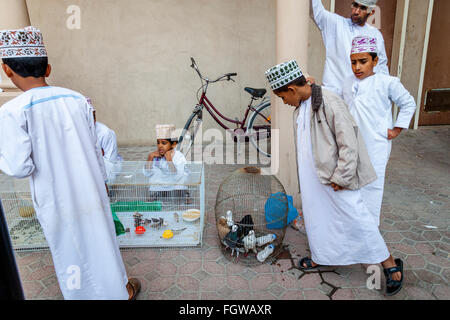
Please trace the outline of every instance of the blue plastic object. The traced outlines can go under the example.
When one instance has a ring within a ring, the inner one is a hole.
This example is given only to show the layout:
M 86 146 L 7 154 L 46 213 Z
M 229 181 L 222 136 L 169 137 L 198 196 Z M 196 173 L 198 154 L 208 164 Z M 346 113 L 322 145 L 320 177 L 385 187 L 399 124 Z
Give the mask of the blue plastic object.
M 298 216 L 298 212 L 293 203 L 293 197 L 282 193 L 277 193 L 271 195 L 268 199 L 265 204 L 265 216 L 267 224 L 267 229 L 280 229 L 284 228 L 288 225 Z M 286 217 L 286 211 L 287 213 L 287 220 Z

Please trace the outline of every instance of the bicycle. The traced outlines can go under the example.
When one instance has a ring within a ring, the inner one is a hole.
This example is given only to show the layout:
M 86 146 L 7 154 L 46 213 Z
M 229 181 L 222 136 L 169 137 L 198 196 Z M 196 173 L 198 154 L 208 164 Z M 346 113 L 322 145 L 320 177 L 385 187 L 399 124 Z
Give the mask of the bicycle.
M 236 119 L 234 120 L 223 115 L 213 104 L 207 97 L 207 90 L 209 85 L 221 81 L 236 81 L 232 78 L 237 76 L 237 73 L 228 73 L 221 76 L 214 80 L 203 77 L 194 59 L 191 56 L 191 66 L 197 73 L 201 81 L 201 86 L 197 92 L 198 103 L 194 108 L 192 113 L 185 125 L 178 141 L 177 149 L 186 155 L 189 151 L 194 141 L 203 120 L 203 109 L 206 109 L 216 122 L 225 130 L 233 130 L 233 138 L 235 143 L 239 141 L 251 142 L 254 147 L 263 155 L 267 157 L 271 157 L 270 148 L 269 144 L 258 145 L 258 141 L 266 140 L 270 142 L 271 132 L 270 98 L 265 96 L 267 89 L 258 89 L 246 87 L 244 90 L 251 95 L 251 99 L 242 120 Z M 232 129 L 224 123 L 225 121 L 234 124 L 238 128 Z M 253 107 L 254 102 L 262 99 L 260 103 Z M 201 97 L 198 96 L 201 91 Z

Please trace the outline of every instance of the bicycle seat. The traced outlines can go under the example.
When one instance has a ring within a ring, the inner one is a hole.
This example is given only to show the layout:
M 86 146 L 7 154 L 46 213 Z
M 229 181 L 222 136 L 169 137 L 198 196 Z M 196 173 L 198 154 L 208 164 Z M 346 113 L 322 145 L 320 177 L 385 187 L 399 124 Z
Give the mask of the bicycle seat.
M 257 89 L 246 87 L 245 90 L 247 92 L 251 95 L 256 98 L 261 98 L 266 94 L 267 90 L 265 89 Z

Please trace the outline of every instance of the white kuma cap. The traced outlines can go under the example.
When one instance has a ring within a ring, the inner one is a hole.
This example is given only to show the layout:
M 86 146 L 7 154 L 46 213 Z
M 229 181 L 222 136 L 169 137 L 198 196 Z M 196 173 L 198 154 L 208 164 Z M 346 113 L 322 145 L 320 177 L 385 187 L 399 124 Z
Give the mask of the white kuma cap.
M 353 1 L 361 5 L 366 6 L 370 8 L 374 8 L 377 4 L 378 0 L 355 0 Z
M 161 125 L 156 125 L 156 138 L 158 139 L 162 139 L 174 141 L 177 141 L 178 139 L 175 135 L 176 126 L 172 124 L 159 124 Z
M 265 75 L 271 86 L 272 90 L 276 90 L 281 88 L 291 83 L 301 77 L 303 74 L 298 65 L 295 59 L 287 62 L 279 64 L 266 71 Z

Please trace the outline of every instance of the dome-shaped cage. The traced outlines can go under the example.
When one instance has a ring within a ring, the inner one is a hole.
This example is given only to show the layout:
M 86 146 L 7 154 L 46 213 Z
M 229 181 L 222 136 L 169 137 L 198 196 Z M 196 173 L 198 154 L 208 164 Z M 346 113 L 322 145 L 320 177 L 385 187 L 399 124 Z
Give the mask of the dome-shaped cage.
M 215 210 L 216 222 L 219 240 L 224 256 L 233 261 L 238 261 L 243 264 L 254 265 L 270 261 L 270 259 L 277 256 L 282 248 L 282 244 L 286 231 L 289 208 L 287 195 L 284 188 L 278 179 L 274 176 L 261 174 L 261 169 L 254 167 L 248 167 L 236 171 L 224 180 L 220 186 L 217 196 Z

